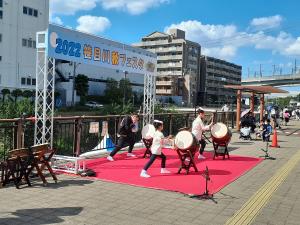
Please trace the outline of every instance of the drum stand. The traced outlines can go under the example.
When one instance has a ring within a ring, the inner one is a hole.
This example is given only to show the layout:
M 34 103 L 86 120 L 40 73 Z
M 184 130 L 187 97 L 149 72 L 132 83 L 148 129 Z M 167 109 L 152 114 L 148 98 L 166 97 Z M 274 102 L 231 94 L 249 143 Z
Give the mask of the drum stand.
M 269 146 L 269 141 L 266 141 L 266 149 L 261 148 L 262 151 L 266 153 L 265 154 L 264 156 L 260 156 L 260 157 L 266 159 L 264 160 L 268 159 L 272 160 L 276 160 L 276 158 L 272 157 L 268 154 Z
M 145 145 L 146 149 L 144 153 L 143 158 L 146 158 L 149 154 L 149 158 L 152 154 L 150 149 L 152 145 L 153 139 L 146 139 L 142 138 L 143 142 Z
M 230 159 L 227 145 L 227 143 L 217 143 L 213 141 L 214 153 L 213 159 L 215 159 L 215 157 L 222 156 L 223 156 L 223 159 L 225 159 L 226 154 L 229 160 L 229 157 Z M 218 152 L 219 147 L 223 147 L 225 148 L 223 153 Z
M 194 161 L 194 155 L 190 149 L 184 151 L 184 152 L 180 150 L 177 148 L 176 150 L 178 155 L 181 162 L 181 165 L 177 173 L 179 174 L 180 173 L 182 169 L 184 169 L 186 170 L 186 174 L 188 174 L 191 167 L 193 167 L 196 173 L 198 170 Z

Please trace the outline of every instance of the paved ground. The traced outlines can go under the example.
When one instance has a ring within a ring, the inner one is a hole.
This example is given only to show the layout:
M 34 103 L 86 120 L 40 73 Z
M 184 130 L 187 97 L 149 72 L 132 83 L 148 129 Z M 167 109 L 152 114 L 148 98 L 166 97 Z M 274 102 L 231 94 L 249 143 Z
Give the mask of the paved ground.
M 58 185 L 50 181 L 48 187 L 43 187 L 39 181 L 34 182 L 33 187 L 25 187 L 18 191 L 13 185 L 0 189 L 0 224 L 16 225 L 21 224 L 109 224 L 135 224 L 139 225 L 148 224 L 154 225 L 165 224 L 183 225 L 188 224 L 225 224 L 247 201 L 253 195 L 283 166 L 287 164 L 288 160 L 299 151 L 300 141 L 300 135 L 292 133 L 300 127 L 300 122 L 293 122 L 282 132 L 278 134 L 281 148 L 270 150 L 271 154 L 277 160 L 265 160 L 253 169 L 223 189 L 215 195 L 213 200 L 205 200 L 193 199 L 182 194 L 137 187 L 81 178 L 72 176 L 60 175 Z M 297 164 L 288 175 L 286 179 L 272 195 L 269 201 L 262 208 L 252 222 L 259 225 L 268 224 L 300 224 L 300 203 L 299 199 L 300 189 L 300 164 Z M 264 155 L 260 149 L 266 145 L 259 141 L 240 141 L 235 133 L 230 146 L 233 154 L 252 156 Z M 211 145 L 206 149 L 212 149 Z

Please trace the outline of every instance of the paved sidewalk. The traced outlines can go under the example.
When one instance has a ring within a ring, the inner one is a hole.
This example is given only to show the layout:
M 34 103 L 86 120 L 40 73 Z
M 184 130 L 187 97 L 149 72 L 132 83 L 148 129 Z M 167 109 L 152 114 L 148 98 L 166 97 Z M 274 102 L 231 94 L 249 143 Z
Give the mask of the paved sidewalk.
M 277 160 L 266 160 L 232 183 L 224 188 L 214 196 L 214 200 L 203 200 L 193 199 L 179 193 L 149 189 L 127 185 L 112 183 L 72 176 L 58 175 L 59 183 L 55 184 L 49 177 L 49 187 L 43 187 L 40 181 L 33 182 L 33 187 L 27 187 L 17 190 L 13 185 L 0 189 L 1 204 L 0 209 L 0 224 L 16 225 L 21 224 L 89 224 L 101 224 L 108 225 L 117 224 L 140 225 L 147 224 L 151 225 L 170 224 L 178 225 L 191 224 L 225 224 L 227 220 L 233 216 L 258 189 L 262 186 L 300 149 L 300 135 L 288 134 L 281 132 L 278 137 L 281 148 L 275 149 L 270 149 L 270 154 Z M 296 165 L 288 177 L 273 195 L 265 207 L 260 211 L 253 224 L 292 224 L 299 224 L 300 218 L 300 203 L 299 199 L 300 185 L 300 165 Z M 238 135 L 234 134 L 230 147 L 231 154 L 250 156 L 258 156 L 263 155 L 261 148 L 266 147 L 262 141 L 243 141 L 238 139 Z M 293 122 L 283 131 L 292 132 L 300 128 L 300 122 Z M 212 146 L 208 145 L 207 150 L 212 150 Z

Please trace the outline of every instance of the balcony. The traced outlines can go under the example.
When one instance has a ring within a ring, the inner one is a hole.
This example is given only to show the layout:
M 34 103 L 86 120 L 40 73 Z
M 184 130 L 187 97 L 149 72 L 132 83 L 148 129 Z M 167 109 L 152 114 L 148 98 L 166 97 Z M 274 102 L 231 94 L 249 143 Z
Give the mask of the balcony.
M 174 85 L 174 81 L 172 80 L 168 80 L 170 81 L 156 81 L 156 86 L 173 86 Z
M 157 68 L 175 68 L 173 67 L 181 68 L 182 67 L 182 63 L 159 63 L 158 65 L 157 63 Z
M 159 71 L 157 72 L 158 76 L 182 76 L 182 72 L 180 71 Z
M 160 60 L 182 60 L 182 55 L 168 55 L 164 56 L 158 56 L 157 59 Z
M 173 89 L 161 89 L 157 88 L 156 90 L 156 94 L 161 95 L 171 95 L 175 93 L 176 92 L 171 90 Z
M 157 48 L 155 52 L 161 52 L 159 53 L 168 52 L 182 52 L 183 50 L 183 48 L 181 47 L 168 47 L 164 48 Z

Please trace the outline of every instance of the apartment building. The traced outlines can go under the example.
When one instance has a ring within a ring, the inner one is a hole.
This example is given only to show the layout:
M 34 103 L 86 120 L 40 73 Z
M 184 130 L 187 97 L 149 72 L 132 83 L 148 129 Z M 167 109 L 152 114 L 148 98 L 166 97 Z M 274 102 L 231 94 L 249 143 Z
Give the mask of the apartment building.
M 156 91 L 157 98 L 163 101 L 169 101 L 170 98 L 178 104 L 191 105 L 197 104 L 201 81 L 200 76 L 200 64 L 201 46 L 197 43 L 185 39 L 185 32 L 178 29 L 171 29 L 168 34 L 156 31 L 142 38 L 140 43 L 133 44 L 134 46 L 149 50 L 157 54 L 157 68 Z
M 15 88 L 24 89 L 35 89 L 36 79 L 35 80 L 36 69 L 35 65 L 36 57 L 36 32 L 39 31 L 46 30 L 49 22 L 49 0 L 0 0 L 0 89 L 4 88 L 17 89 Z
M 224 88 L 224 85 L 240 85 L 241 83 L 242 66 L 223 60 L 212 57 L 206 56 L 201 56 L 201 76 L 205 81 L 205 85 L 202 93 L 200 99 L 203 105 L 212 106 L 220 106 L 226 103 L 233 103 L 236 99 L 236 92 L 233 90 Z

